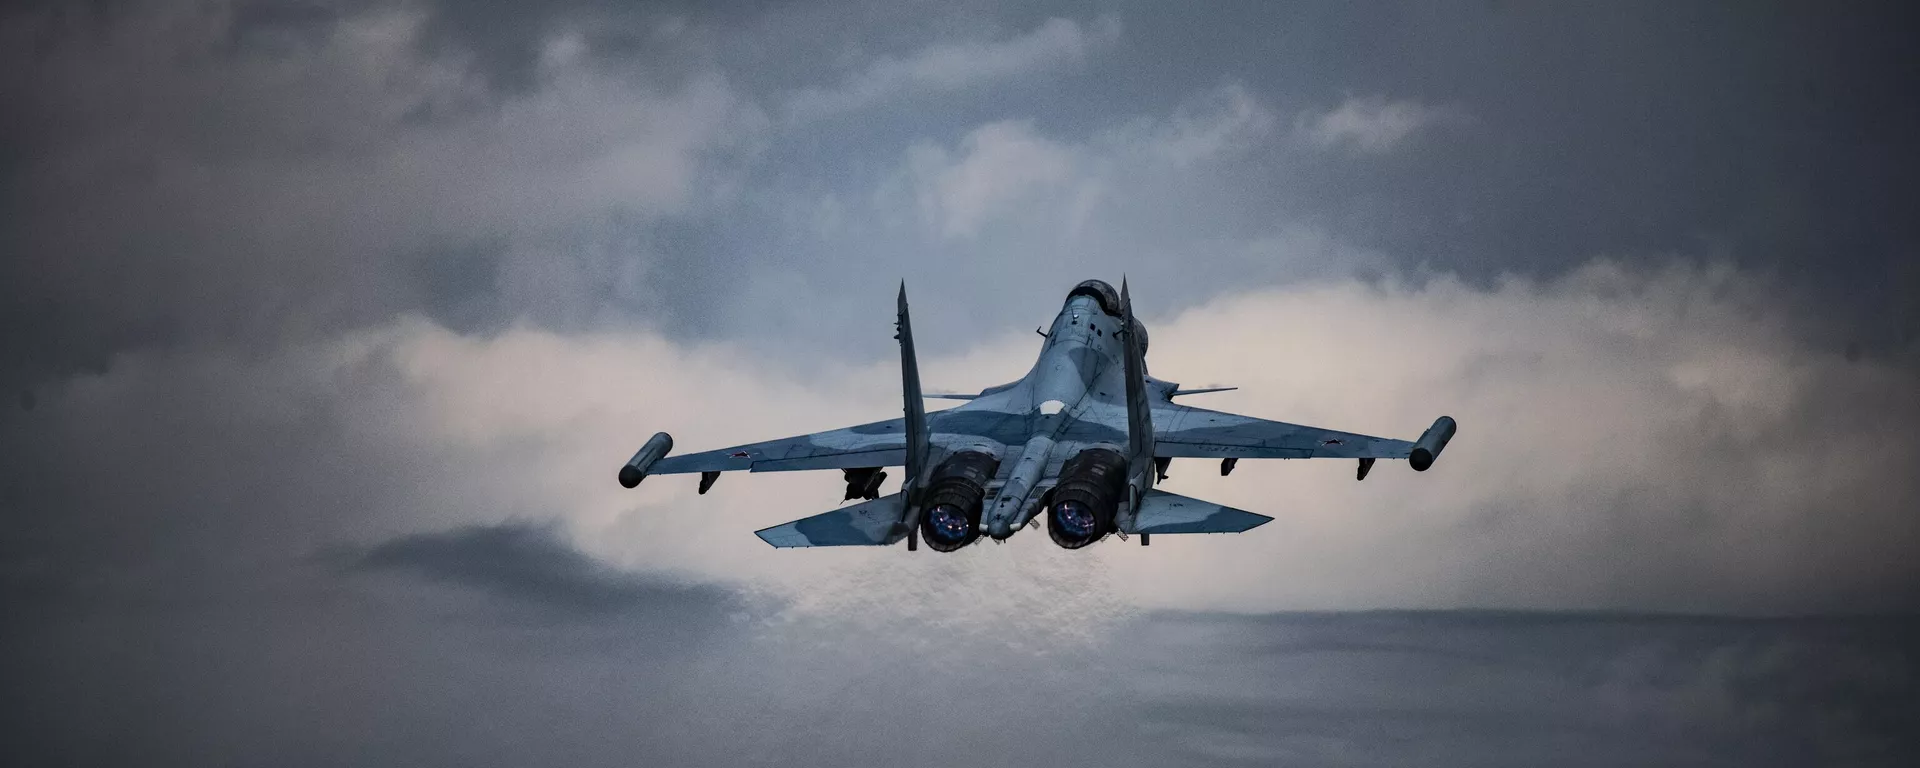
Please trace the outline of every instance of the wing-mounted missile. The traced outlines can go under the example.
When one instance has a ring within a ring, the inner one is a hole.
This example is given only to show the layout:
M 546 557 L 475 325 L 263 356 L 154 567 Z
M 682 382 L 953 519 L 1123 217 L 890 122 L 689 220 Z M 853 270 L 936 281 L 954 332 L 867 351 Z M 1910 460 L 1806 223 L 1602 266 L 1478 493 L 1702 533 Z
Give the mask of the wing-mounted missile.
M 672 449 L 673 441 L 669 433 L 659 432 L 647 441 L 642 447 L 619 471 L 618 478 L 621 485 L 626 488 L 634 488 L 642 481 L 653 464 L 666 455 Z
M 1431 466 L 1456 432 L 1457 426 L 1455 420 L 1448 416 L 1442 416 L 1435 421 L 1415 443 L 1409 454 L 1410 465 L 1417 471 L 1424 471 Z
M 879 497 L 878 490 L 888 474 L 879 467 L 843 469 L 843 478 L 846 484 L 843 501 L 857 499 L 873 500 Z

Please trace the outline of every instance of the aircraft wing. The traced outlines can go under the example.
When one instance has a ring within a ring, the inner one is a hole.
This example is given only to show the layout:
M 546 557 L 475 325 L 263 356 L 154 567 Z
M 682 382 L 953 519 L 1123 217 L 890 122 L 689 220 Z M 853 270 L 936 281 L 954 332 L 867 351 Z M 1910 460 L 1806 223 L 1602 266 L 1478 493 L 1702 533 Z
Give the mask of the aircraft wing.
M 650 467 L 648 474 L 670 474 L 746 470 L 755 472 L 860 468 L 904 465 L 906 442 L 904 420 L 897 418 L 857 426 L 688 454 L 662 458 Z
M 1171 404 L 1157 404 L 1152 413 L 1156 458 L 1298 458 L 1407 459 L 1416 444 L 1408 441 L 1362 435 Z

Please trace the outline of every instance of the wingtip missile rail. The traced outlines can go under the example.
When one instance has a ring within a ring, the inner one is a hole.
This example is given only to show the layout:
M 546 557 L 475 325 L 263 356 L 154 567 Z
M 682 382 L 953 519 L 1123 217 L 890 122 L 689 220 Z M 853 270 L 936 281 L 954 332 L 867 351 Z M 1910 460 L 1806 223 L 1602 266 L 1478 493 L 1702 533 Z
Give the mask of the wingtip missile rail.
M 671 451 L 673 443 L 672 437 L 668 433 L 659 432 L 649 439 L 619 471 L 618 480 L 623 487 L 631 489 L 637 486 L 644 478 L 652 465 Z
M 1456 432 L 1457 425 L 1454 419 L 1449 416 L 1440 416 L 1416 442 L 1409 455 L 1409 463 L 1415 471 L 1425 471 L 1431 466 Z

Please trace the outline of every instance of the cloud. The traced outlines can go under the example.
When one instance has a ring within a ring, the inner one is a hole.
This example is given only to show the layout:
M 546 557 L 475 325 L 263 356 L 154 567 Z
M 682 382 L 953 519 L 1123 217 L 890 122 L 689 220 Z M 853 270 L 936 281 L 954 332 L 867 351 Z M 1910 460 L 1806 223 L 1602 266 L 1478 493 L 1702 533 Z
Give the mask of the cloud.
M 1593 765 L 1646 764 L 1721 759 L 1756 764 L 1844 761 L 1896 764 L 1917 747 L 1894 723 L 1913 714 L 1911 654 L 1898 646 L 1914 629 L 1908 620 L 1743 621 L 1647 616 L 1446 612 L 1242 617 L 1162 615 L 1135 629 L 1125 653 L 1145 658 L 1140 733 L 1187 762 L 1271 762 L 1452 765 L 1531 764 L 1541 758 Z
M 1793 332 L 1766 280 L 1714 265 L 1641 271 L 1600 260 L 1567 278 L 1473 287 L 1446 277 L 1368 283 L 1344 276 L 1225 297 L 1175 315 L 1159 311 L 1149 282 L 1137 292 L 1156 344 L 1148 363 L 1161 378 L 1241 386 L 1197 405 L 1373 434 L 1410 438 L 1443 412 L 1459 419 L 1462 432 L 1432 472 L 1414 473 L 1392 462 L 1355 484 L 1349 462 L 1257 462 L 1221 479 L 1208 462 L 1175 460 L 1168 489 L 1274 515 L 1277 521 L 1240 537 L 1169 537 L 1149 550 L 1108 542 L 1088 553 L 1057 552 L 1042 536 L 940 558 L 887 551 L 769 552 L 750 531 L 833 507 L 838 478 L 808 473 L 732 476 L 701 497 L 687 478 L 658 477 L 629 492 L 611 480 L 619 461 L 656 429 L 691 451 L 887 418 L 898 398 L 892 363 L 789 366 L 724 344 L 687 346 L 633 331 L 567 336 L 526 326 L 465 336 L 419 319 L 268 360 L 176 354 L 123 357 L 110 372 L 42 392 L 34 411 L 11 411 L 6 452 L 31 482 L 21 509 L 79 509 L 87 514 L 23 519 L 19 546 L 66 553 L 57 562 L 129 573 L 199 561 L 164 554 L 217 550 L 271 532 L 276 553 L 474 525 L 487 526 L 534 511 L 560 517 L 591 555 L 622 569 L 655 570 L 732 583 L 810 605 L 831 594 L 887 616 L 926 602 L 929 585 L 975 583 L 981 617 L 1018 602 L 996 579 L 1010 568 L 1034 573 L 1032 601 L 1059 609 L 1045 623 L 1092 627 L 1142 607 L 1202 607 L 1244 611 L 1389 607 L 1611 608 L 1756 613 L 1905 610 L 1913 606 L 1916 486 L 1901 469 L 1919 458 L 1907 426 L 1920 419 L 1911 370 L 1808 345 Z M 929 387 L 965 389 L 1012 379 L 1030 362 L 1034 343 L 1013 329 L 979 338 L 965 354 L 927 353 L 922 366 Z M 1075 601 L 1060 602 L 1047 584 L 1099 566 L 1115 575 Z M 119 482 L 96 485 L 66 466 L 117 467 Z M 119 520 L 111 537 L 90 536 L 88 520 Z M 207 488 L 226 501 L 203 508 Z
M 1039 194 L 1058 193 L 1073 182 L 1075 157 L 1071 149 L 1034 134 L 1031 124 L 1020 122 L 1001 122 L 978 127 L 961 140 L 958 152 L 951 154 L 936 145 L 920 145 L 910 151 L 907 162 L 923 218 L 948 237 L 975 235 L 989 216 L 1010 210 L 1025 199 Z
M 1082 63 L 1093 50 L 1112 43 L 1121 33 L 1118 19 L 1106 15 L 1090 23 L 1052 17 L 1029 32 L 1001 40 L 934 43 L 904 58 L 880 56 L 833 88 L 804 88 L 786 99 L 789 118 L 801 121 L 858 109 L 907 93 L 951 91 L 1048 69 Z
M 411 570 L 431 579 L 460 584 L 545 606 L 594 611 L 657 607 L 664 602 L 691 601 L 713 604 L 725 603 L 728 594 L 710 587 L 667 584 L 613 569 L 586 556 L 564 541 L 557 526 L 510 522 L 497 524 L 471 524 L 443 532 L 410 534 L 381 543 L 364 551 L 357 560 L 357 567 L 376 570 Z
M 1240 385 L 1240 391 L 1211 397 L 1206 406 L 1370 433 L 1411 437 L 1442 412 L 1458 418 L 1462 432 L 1434 470 L 1419 476 L 1393 464 L 1354 484 L 1351 466 L 1303 462 L 1260 465 L 1256 477 L 1220 479 L 1202 462 L 1174 462 L 1172 490 L 1279 515 L 1267 545 L 1176 540 L 1206 561 L 1157 554 L 1123 568 L 1170 605 L 1208 604 L 1209 595 L 1233 594 L 1235 603 L 1304 607 L 1501 604 L 1769 612 L 1911 609 L 1917 598 L 1906 554 L 1920 547 L 1920 525 L 1899 511 L 1913 506 L 1920 487 L 1891 477 L 1920 450 L 1904 433 L 1920 416 L 1912 371 L 1897 366 L 1850 363 L 1836 350 L 1804 347 L 1772 304 L 1769 283 L 1725 267 L 1685 266 L 1642 272 L 1600 260 L 1563 279 L 1542 283 L 1511 278 L 1486 291 L 1439 278 L 1415 287 L 1334 282 L 1219 301 L 1155 325 L 1153 370 L 1160 376 Z M 1883 448 L 1864 455 L 1850 447 L 1863 440 Z
M 944 238 L 970 238 L 995 225 L 1038 223 L 1042 229 L 1078 233 L 1092 220 L 1097 208 L 1112 194 L 1152 188 L 1168 176 L 1196 176 L 1204 165 L 1230 158 L 1258 144 L 1270 130 L 1273 113 L 1242 86 L 1233 82 L 1183 100 L 1168 116 L 1137 117 L 1102 129 L 1078 142 L 1059 141 L 1040 134 L 1030 120 L 995 121 L 972 129 L 950 149 L 933 142 L 922 142 L 909 149 L 901 172 L 881 185 L 875 197 L 876 208 L 892 209 L 902 183 L 911 187 L 921 222 Z
M 1832 618 L 1915 607 L 1916 405 L 1911 137 L 1909 24 L 1880 13 L 1669 11 L 1610 6 L 1526 14 L 1476 5 L 1477 23 L 1406 23 L 1402 9 L 1138 6 L 1116 19 L 1008 19 L 994 6 L 558 3 L 26 3 L 0 15 L 0 429 L 0 732 L 24 764 L 520 765 L 1421 763 L 1432 764 L 1914 763 L 1915 631 L 1911 618 Z M 1221 479 L 1211 462 L 1176 460 L 1169 488 L 1275 515 L 1256 532 L 1062 552 L 1033 534 L 956 553 L 769 550 L 751 530 L 839 505 L 837 472 L 728 475 L 706 496 L 679 475 L 621 489 L 613 471 L 655 429 L 689 451 L 898 415 L 889 319 L 896 280 L 912 286 L 928 389 L 967 389 L 1011 380 L 1032 362 L 1040 323 L 1075 281 L 1126 273 L 1153 332 L 1156 375 L 1245 387 L 1196 404 L 1402 437 L 1449 412 L 1463 432 L 1430 473 L 1388 462 L 1355 484 L 1351 462 L 1254 462 Z M 1787 620 L 1475 611 L 1247 615 L 1281 608 L 1639 608 L 1820 617 Z M 1371 95 L 1303 115 L 1276 113 L 1332 81 Z M 1447 152 L 1405 152 L 1451 128 Z M 1392 155 L 1394 163 L 1332 162 L 1345 153 Z
M 1920 418 L 1911 371 L 1802 346 L 1774 307 L 1768 282 L 1724 267 L 1698 266 L 1643 272 L 1602 261 L 1550 283 L 1515 279 L 1481 290 L 1441 277 L 1414 284 L 1368 285 L 1346 277 L 1226 298 L 1172 317 L 1155 317 L 1150 287 L 1139 291 L 1156 333 L 1152 369 L 1163 377 L 1240 385 L 1241 392 L 1211 396 L 1205 405 L 1292 421 L 1409 438 L 1442 412 L 1460 419 L 1462 435 L 1435 471 L 1417 475 L 1391 464 L 1357 485 L 1347 463 L 1280 462 L 1252 465 L 1223 480 L 1204 462 L 1175 462 L 1173 490 L 1276 514 L 1280 521 L 1249 536 L 1176 539 L 1147 553 L 1112 545 L 1097 552 L 1144 605 L 1259 609 L 1487 605 L 1517 607 L 1566 606 L 1757 612 L 1906 609 L 1915 603 L 1910 553 L 1920 546 L 1920 529 L 1905 513 L 1920 491 L 1898 468 L 1917 458 L 1905 426 Z M 924 368 L 945 387 L 992 383 L 1016 376 L 1033 350 L 1010 335 L 958 367 L 931 361 Z M 884 368 L 841 386 L 889 402 Z M 1868 455 L 1850 448 L 1862 442 L 1881 447 Z M 1812 527 L 1824 532 L 1815 540 L 1793 534 Z M 749 507 L 773 504 L 756 494 Z
M 1268 136 L 1274 121 L 1273 111 L 1242 83 L 1230 82 L 1182 102 L 1169 117 L 1149 120 L 1137 120 L 1100 138 L 1117 154 L 1140 152 L 1178 168 L 1244 151 Z
M 1461 108 L 1449 106 L 1429 106 L 1414 100 L 1390 100 L 1383 96 L 1365 97 L 1350 97 L 1331 110 L 1303 112 L 1296 120 L 1296 131 L 1311 144 L 1323 149 L 1341 149 L 1363 154 L 1376 154 L 1391 151 L 1423 132 L 1439 127 L 1462 125 L 1473 119 Z
M 416 43 L 425 21 L 412 9 L 370 9 L 329 19 L 277 45 L 233 41 L 246 22 L 244 7 L 142 5 L 110 14 L 89 34 L 46 34 L 42 43 L 6 46 L 12 66 L 41 73 L 17 101 L 28 116 L 25 153 L 6 179 L 10 189 L 33 192 L 6 196 L 0 244 L 19 256 L 0 265 L 7 382 L 100 364 L 117 350 L 156 344 L 227 343 L 259 347 L 386 321 L 403 311 L 471 297 L 469 312 L 496 324 L 523 314 L 559 324 L 656 298 L 632 279 L 608 281 L 654 259 L 630 232 L 661 220 L 692 215 L 727 186 L 726 158 L 749 153 L 766 121 L 714 71 L 656 80 L 557 56 L 540 64 L 538 90 L 493 92 L 459 60 L 422 54 Z M 34 17 L 0 19 L 10 40 L 31 34 Z
M 792 365 L 728 344 L 685 345 L 633 330 L 564 335 L 530 326 L 464 335 L 419 318 L 262 358 L 213 351 L 124 354 L 106 371 L 40 390 L 34 410 L 8 410 L 3 453 L 17 468 L 14 510 L 68 510 L 58 515 L 15 515 L 10 559 L 41 585 L 213 579 L 223 570 L 345 543 L 369 547 L 421 532 L 467 530 L 465 545 L 527 543 L 486 527 L 529 515 L 559 518 L 591 556 L 612 566 L 738 585 L 806 605 L 858 605 L 874 622 L 908 621 L 936 585 L 976 584 L 940 600 L 1000 624 L 1007 605 L 1081 635 L 1140 608 L 1197 607 L 1243 611 L 1396 607 L 1609 608 L 1770 614 L 1911 609 L 1920 528 L 1909 514 L 1920 491 L 1902 469 L 1920 458 L 1907 426 L 1920 420 L 1911 370 L 1806 344 L 1780 309 L 1772 283 L 1721 265 L 1642 271 L 1601 260 L 1567 278 L 1476 287 L 1442 276 L 1370 282 L 1339 276 L 1223 297 L 1184 312 L 1166 314 L 1148 281 L 1136 293 L 1156 343 L 1148 364 L 1163 379 L 1241 386 L 1195 405 L 1386 436 L 1412 437 L 1443 412 L 1460 420 L 1461 434 L 1432 471 L 1416 474 L 1393 462 L 1354 484 L 1350 462 L 1245 462 L 1229 479 L 1203 461 L 1175 460 L 1168 489 L 1277 516 L 1277 521 L 1243 536 L 1168 537 L 1149 550 L 1109 541 L 1089 552 L 1059 552 L 1042 537 L 905 560 L 899 551 L 770 552 L 750 531 L 834 507 L 839 480 L 821 473 L 728 476 L 702 497 L 687 477 L 659 477 L 630 492 L 612 481 L 619 462 L 653 430 L 670 431 L 687 451 L 888 418 L 899 406 L 893 363 Z M 1031 362 L 1034 342 L 1012 323 L 957 353 L 926 349 L 922 370 L 930 388 L 962 389 L 1013 380 Z M 515 572 L 557 579 L 587 566 L 554 561 Z M 1268 242 L 1266 249 L 1321 248 L 1312 238 Z M 1050 583 L 1080 582 L 1087 590 L 1063 602 Z M 1018 589 L 1000 585 L 1007 571 L 1030 573 Z M 1078 581 L 1095 566 L 1114 574 L 1108 581 Z M 452 541 L 413 540 L 415 555 Z

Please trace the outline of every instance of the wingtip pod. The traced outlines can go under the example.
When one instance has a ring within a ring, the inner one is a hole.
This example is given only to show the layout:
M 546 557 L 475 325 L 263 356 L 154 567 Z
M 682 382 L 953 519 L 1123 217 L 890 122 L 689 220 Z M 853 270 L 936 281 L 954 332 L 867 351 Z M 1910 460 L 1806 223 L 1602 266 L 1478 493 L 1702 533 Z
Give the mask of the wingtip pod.
M 1409 455 L 1409 461 L 1412 468 L 1417 471 L 1424 471 L 1430 468 L 1457 430 L 1457 424 L 1451 416 L 1442 416 L 1437 419 L 1416 442 Z
M 618 479 L 622 486 L 629 489 L 637 486 L 646 475 L 651 466 L 671 450 L 674 441 L 668 433 L 660 432 L 653 435 L 619 472 Z

